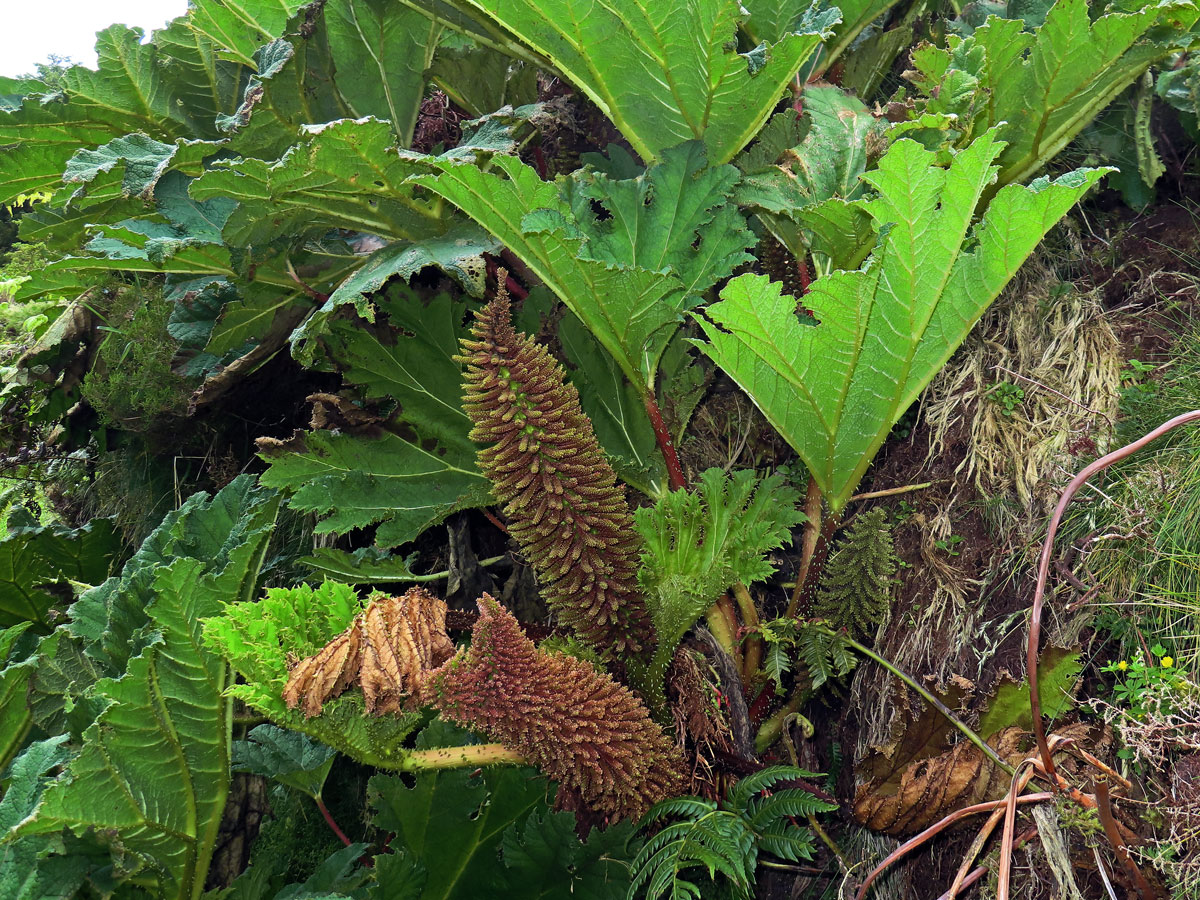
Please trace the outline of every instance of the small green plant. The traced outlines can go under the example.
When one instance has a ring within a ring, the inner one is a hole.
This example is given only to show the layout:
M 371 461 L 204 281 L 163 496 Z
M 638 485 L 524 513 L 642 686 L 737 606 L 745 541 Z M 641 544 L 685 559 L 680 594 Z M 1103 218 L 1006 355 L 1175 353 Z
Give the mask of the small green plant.
M 992 390 L 990 394 L 991 399 L 1001 407 L 1002 414 L 1007 417 L 1011 417 L 1024 401 L 1025 393 L 1024 389 L 1014 383 L 1005 381 L 998 383 Z
M 1158 389 L 1158 382 L 1151 380 L 1151 376 L 1159 367 L 1131 357 L 1127 362 L 1128 368 L 1121 372 L 1122 393 L 1127 397 L 1136 394 L 1155 394 Z
M 1170 713 L 1171 707 L 1171 694 L 1184 686 L 1188 681 L 1177 669 L 1177 660 L 1160 644 L 1156 643 L 1149 648 L 1149 659 L 1139 649 L 1130 660 L 1122 659 L 1111 663 L 1100 670 L 1105 673 L 1114 674 L 1117 678 L 1112 690 L 1114 699 L 1128 709 L 1129 713 L 1137 719 L 1145 719 L 1150 705 L 1155 703 L 1162 711 Z
M 798 824 L 796 819 L 813 817 L 817 813 L 837 810 L 836 805 L 820 800 L 804 789 L 785 786 L 790 782 L 820 776 L 791 766 L 772 766 L 750 775 L 729 788 L 722 803 L 697 797 L 681 797 L 659 803 L 643 818 L 643 827 L 674 819 L 646 843 L 633 862 L 634 878 L 627 898 L 645 896 L 645 900 L 699 898 L 705 895 L 704 887 L 680 876 L 689 869 L 706 868 L 711 880 L 720 874 L 736 898 L 752 897 L 760 851 L 791 862 L 811 859 L 815 848 L 811 830 Z
M 952 557 L 956 557 L 960 555 L 960 551 L 956 547 L 966 539 L 962 535 L 952 534 L 946 538 L 935 540 L 935 547 Z

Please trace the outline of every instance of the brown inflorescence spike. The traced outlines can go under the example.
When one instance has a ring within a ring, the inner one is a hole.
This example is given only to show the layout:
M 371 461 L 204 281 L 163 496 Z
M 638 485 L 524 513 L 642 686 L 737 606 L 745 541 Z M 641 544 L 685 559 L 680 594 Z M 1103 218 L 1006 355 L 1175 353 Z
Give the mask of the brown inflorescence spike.
M 500 286 L 494 299 L 477 314 L 472 340 L 462 340 L 466 366 L 464 408 L 474 425 L 470 438 L 489 445 L 478 454 L 481 469 L 493 483 L 494 495 L 504 504 L 510 535 L 517 541 L 535 569 L 547 601 L 560 620 L 601 653 L 648 654 L 653 642 L 650 620 L 636 581 L 640 550 L 630 510 L 615 475 L 581 407 L 577 390 L 565 381 L 564 373 L 545 348 L 512 328 L 507 292 Z
M 481 615 L 474 627 L 470 646 L 426 678 L 422 698 L 454 722 L 480 731 L 521 754 L 596 811 L 615 818 L 639 817 L 653 804 L 685 789 L 684 762 L 675 746 L 651 718 L 645 705 L 628 689 L 582 659 L 538 650 L 523 632 L 514 616 L 486 593 L 478 602 Z
M 307 717 L 318 715 L 324 702 L 339 695 L 357 680 L 362 689 L 367 713 L 378 715 L 397 712 L 419 692 L 420 683 L 428 671 L 442 664 L 454 654 L 454 646 L 445 629 L 447 607 L 444 601 L 416 586 L 400 597 L 373 596 L 364 611 L 342 632 L 317 653 L 299 662 L 291 671 L 282 696 L 289 708 L 300 706 Z

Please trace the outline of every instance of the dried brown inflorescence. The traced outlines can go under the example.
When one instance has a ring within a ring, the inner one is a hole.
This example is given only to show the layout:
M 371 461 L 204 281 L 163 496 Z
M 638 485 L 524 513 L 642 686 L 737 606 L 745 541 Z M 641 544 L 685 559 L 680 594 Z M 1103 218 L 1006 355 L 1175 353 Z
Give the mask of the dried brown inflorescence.
M 487 593 L 478 601 L 481 614 L 474 628 L 470 646 L 428 677 L 423 697 L 450 720 L 481 731 L 522 754 L 594 810 L 615 818 L 638 817 L 656 802 L 676 794 L 686 786 L 681 755 L 632 692 L 583 660 L 541 651 L 525 636 L 515 618 Z
M 648 653 L 653 642 L 650 620 L 635 581 L 640 549 L 626 499 L 581 407 L 576 389 L 565 381 L 563 371 L 544 348 L 512 329 L 508 295 L 501 285 L 494 299 L 478 313 L 471 340 L 462 340 L 466 365 L 464 408 L 474 424 L 471 439 L 490 445 L 479 452 L 480 467 L 492 482 L 495 496 L 504 504 L 511 536 L 517 541 L 537 572 L 546 600 L 562 622 L 602 653 Z
M 291 671 L 282 696 L 289 708 L 301 707 L 308 718 L 319 714 L 324 703 L 342 693 L 356 681 L 361 685 L 368 714 L 381 715 L 401 711 L 406 699 L 418 693 L 422 677 L 454 655 L 454 646 L 446 632 L 445 623 L 447 608 L 443 601 L 416 586 L 400 597 L 374 596 L 346 630 L 331 641 L 318 653 L 299 662 Z

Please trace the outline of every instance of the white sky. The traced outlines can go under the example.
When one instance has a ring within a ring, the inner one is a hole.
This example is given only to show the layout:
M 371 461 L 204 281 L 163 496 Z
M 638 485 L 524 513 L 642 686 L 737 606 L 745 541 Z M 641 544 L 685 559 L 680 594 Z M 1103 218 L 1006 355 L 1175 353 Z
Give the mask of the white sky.
M 187 0 L 0 0 L 0 75 L 11 77 L 33 72 L 36 63 L 46 61 L 51 54 L 70 57 L 73 62 L 95 67 L 96 59 L 94 51 L 95 33 L 114 23 L 143 27 L 147 35 L 153 30 L 187 11 Z

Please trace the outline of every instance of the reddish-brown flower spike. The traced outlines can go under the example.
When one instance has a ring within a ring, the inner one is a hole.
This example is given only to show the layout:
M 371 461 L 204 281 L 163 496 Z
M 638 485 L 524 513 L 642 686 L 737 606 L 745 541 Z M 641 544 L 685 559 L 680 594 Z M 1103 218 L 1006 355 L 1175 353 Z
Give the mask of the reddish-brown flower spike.
M 470 438 L 491 445 L 479 452 L 480 467 L 492 482 L 494 494 L 504 505 L 510 532 L 533 565 L 548 603 L 560 620 L 600 652 L 647 654 L 654 643 L 650 621 L 635 579 L 640 552 L 630 510 L 575 391 L 547 350 L 511 327 L 508 293 L 501 286 L 494 299 L 477 314 L 473 340 L 462 340 L 466 365 L 464 408 L 474 425 Z
M 633 692 L 581 659 L 540 651 L 525 635 L 514 617 L 486 593 L 478 602 L 481 614 L 473 629 L 471 645 L 425 679 L 422 697 L 452 721 L 479 731 L 524 755 L 542 771 L 579 796 L 587 806 L 615 818 L 640 816 L 652 805 L 686 788 L 681 755 Z

